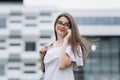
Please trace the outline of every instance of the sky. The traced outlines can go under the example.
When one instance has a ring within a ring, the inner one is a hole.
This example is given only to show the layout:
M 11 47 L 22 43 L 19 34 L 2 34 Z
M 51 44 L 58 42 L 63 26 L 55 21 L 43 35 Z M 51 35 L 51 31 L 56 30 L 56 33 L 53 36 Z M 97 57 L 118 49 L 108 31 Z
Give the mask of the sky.
M 114 9 L 112 8 L 117 9 L 115 8 L 119 9 L 120 7 L 120 0 L 24 0 L 24 5 L 27 6 L 41 6 L 39 5 L 46 6 L 50 6 L 48 5 L 52 6 L 56 6 L 60 8 L 69 9 Z

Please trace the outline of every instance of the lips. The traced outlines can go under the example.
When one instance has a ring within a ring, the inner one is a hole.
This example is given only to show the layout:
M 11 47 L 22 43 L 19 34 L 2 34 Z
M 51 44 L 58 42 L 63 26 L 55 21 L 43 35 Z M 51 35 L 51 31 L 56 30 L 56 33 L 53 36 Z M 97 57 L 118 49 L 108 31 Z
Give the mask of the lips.
M 66 31 L 66 29 L 64 28 L 60 28 L 62 27 L 58 26 L 58 29 L 62 32 Z
M 64 32 L 66 30 L 64 29 L 58 29 L 62 32 Z

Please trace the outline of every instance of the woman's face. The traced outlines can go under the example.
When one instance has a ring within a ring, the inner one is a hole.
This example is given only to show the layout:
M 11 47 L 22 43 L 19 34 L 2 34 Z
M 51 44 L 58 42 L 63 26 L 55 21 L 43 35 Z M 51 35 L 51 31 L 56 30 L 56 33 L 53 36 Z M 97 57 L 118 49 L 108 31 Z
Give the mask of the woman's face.
M 56 30 L 57 34 L 62 35 L 60 36 L 65 36 L 67 32 L 67 29 L 70 29 L 70 22 L 69 21 L 66 17 L 62 16 L 64 17 L 60 17 L 56 23 Z

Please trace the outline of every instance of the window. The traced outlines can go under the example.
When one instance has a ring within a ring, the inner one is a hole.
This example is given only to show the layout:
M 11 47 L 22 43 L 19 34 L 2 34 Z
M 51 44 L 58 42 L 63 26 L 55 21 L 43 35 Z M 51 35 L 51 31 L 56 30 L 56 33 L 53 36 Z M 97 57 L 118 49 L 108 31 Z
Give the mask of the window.
M 34 42 L 26 42 L 25 45 L 25 51 L 35 51 L 36 49 L 36 43 Z
M 12 30 L 11 32 L 10 30 L 10 33 L 9 38 L 18 39 L 22 38 L 21 37 L 21 31 Z
M 38 18 L 34 16 L 33 16 L 26 16 L 26 19 L 29 20 L 34 20 Z
M 34 27 L 38 25 L 36 24 L 30 23 L 29 25 L 28 23 L 24 25 L 27 27 Z
M 4 66 L 2 65 L 0 65 L 0 76 L 4 76 L 5 72 L 4 74 Z
M 5 50 L 7 48 L 3 47 L 0 47 L 0 50 Z
M 10 62 L 20 62 L 21 60 L 20 59 L 10 58 L 7 60 Z
M 75 18 L 77 22 L 77 24 L 82 25 L 110 25 L 108 26 L 112 25 L 110 26 L 115 25 L 120 25 L 120 17 L 77 17 Z
M 34 63 L 26 63 L 25 66 L 36 66 L 36 64 Z
M 51 12 L 41 12 L 40 15 L 43 16 L 51 16 Z
M 19 59 L 11 58 L 7 60 L 10 62 L 20 62 L 22 60 Z
M 49 35 L 41 35 L 40 38 L 45 39 L 50 39 L 52 37 Z
M 0 43 L 4 43 L 6 41 L 4 40 L 0 40 Z
M 0 19 L 0 28 L 6 28 L 6 19 Z
M 0 50 L 5 50 L 6 49 L 5 45 L 6 46 L 5 42 L 6 44 L 6 40 L 2 39 L 0 41 Z
M 22 23 L 22 21 L 20 20 L 14 20 L 10 21 L 10 23 Z
M 10 46 L 20 46 L 22 44 L 16 43 L 11 43 Z
M 20 67 L 10 67 L 7 69 L 14 70 L 20 70 Z
M 21 38 L 21 36 L 19 35 L 10 35 L 9 38 L 15 38 L 13 39 L 17 38 Z
M 51 21 L 49 20 L 41 20 L 40 23 L 51 23 Z
M 10 14 L 10 16 L 21 16 L 23 14 L 19 11 L 12 11 Z
M 37 72 L 33 71 L 24 71 L 24 73 L 29 74 L 33 74 Z
M 11 53 L 9 58 L 8 61 L 11 62 L 20 62 L 21 61 L 20 56 L 19 54 L 13 54 Z

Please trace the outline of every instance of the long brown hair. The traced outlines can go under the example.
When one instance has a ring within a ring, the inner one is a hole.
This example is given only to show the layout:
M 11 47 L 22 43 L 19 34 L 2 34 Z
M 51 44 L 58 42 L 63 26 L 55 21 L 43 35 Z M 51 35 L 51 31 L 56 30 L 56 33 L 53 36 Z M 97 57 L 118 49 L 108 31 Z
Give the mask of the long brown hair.
M 76 52 L 79 57 L 78 53 L 79 55 L 79 51 L 78 46 L 80 46 L 82 50 L 82 53 L 83 57 L 82 55 L 83 58 L 87 57 L 88 53 L 88 41 L 80 35 L 79 30 L 75 21 L 73 17 L 71 17 L 73 16 L 68 13 L 63 13 L 59 15 L 56 19 L 54 25 L 54 30 L 56 39 L 57 41 L 57 35 L 56 31 L 55 27 L 56 29 L 56 24 L 59 18 L 62 17 L 66 17 L 68 20 L 71 26 L 71 28 L 70 26 L 72 34 L 70 40 L 70 44 L 72 48 L 72 50 L 75 56 L 77 54 L 75 54 Z

